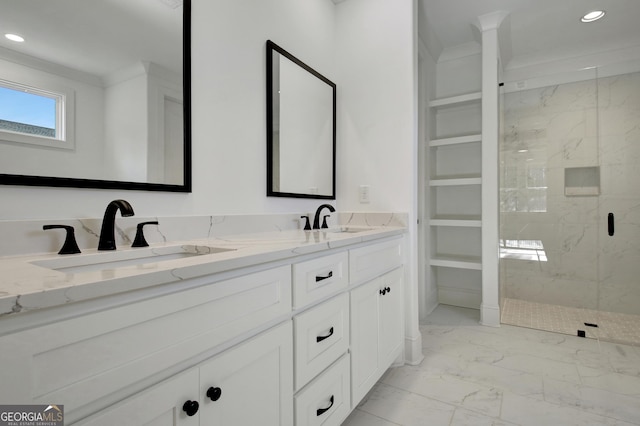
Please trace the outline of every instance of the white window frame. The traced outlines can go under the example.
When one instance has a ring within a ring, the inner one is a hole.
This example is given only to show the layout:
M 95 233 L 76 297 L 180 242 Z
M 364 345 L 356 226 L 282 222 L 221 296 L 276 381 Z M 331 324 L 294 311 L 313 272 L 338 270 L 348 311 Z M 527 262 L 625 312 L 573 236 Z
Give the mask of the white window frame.
M 0 142 L 4 142 L 26 144 L 42 146 L 52 148 L 71 150 L 75 150 L 75 125 L 74 121 L 75 113 L 75 93 L 72 89 L 60 86 L 48 85 L 45 87 L 38 87 L 17 82 L 0 79 L 0 86 L 10 89 L 22 91 L 40 96 L 43 96 L 55 99 L 56 103 L 56 138 L 38 135 L 33 135 L 0 129 Z

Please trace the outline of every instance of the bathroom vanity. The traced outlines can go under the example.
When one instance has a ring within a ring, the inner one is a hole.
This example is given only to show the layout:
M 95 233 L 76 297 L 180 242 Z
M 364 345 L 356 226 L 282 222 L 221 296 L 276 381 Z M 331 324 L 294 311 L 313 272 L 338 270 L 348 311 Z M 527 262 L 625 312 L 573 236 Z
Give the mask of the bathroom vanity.
M 69 256 L 39 255 L 0 259 L 4 288 L 0 288 L 0 363 L 3 367 L 0 401 L 7 404 L 64 404 L 66 425 L 339 425 L 393 363 L 402 361 L 404 335 L 403 227 L 349 228 L 329 230 L 297 231 L 228 236 L 222 239 L 160 244 L 144 249 L 119 249 L 111 253 L 92 252 Z

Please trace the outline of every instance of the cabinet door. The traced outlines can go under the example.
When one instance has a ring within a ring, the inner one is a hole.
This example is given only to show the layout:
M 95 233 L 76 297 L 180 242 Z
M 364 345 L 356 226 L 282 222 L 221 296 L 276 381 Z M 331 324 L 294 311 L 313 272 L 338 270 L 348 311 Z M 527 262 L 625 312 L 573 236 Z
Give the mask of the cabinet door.
M 293 366 L 292 331 L 291 320 L 231 349 L 203 364 L 200 369 L 201 424 L 209 426 L 254 425 L 266 426 L 293 425 Z
M 75 424 L 85 426 L 198 426 L 200 421 L 199 410 L 198 387 L 199 373 L 197 368 L 187 371 L 135 395 L 119 403 Z M 188 401 L 188 409 L 193 410 L 190 417 L 183 408 Z
M 356 406 L 378 379 L 377 372 L 379 361 L 378 357 L 379 337 L 378 323 L 379 317 L 378 311 L 380 294 L 379 293 L 380 281 L 377 279 L 351 291 L 350 309 L 351 317 L 351 354 L 352 406 Z
M 379 299 L 380 304 L 379 308 L 380 314 L 379 324 L 380 332 L 380 345 L 379 349 L 380 355 L 381 368 L 385 369 L 389 367 L 402 351 L 404 331 L 403 304 L 403 269 L 399 268 L 389 273 L 384 275 L 380 279 L 380 283 L 383 293 Z

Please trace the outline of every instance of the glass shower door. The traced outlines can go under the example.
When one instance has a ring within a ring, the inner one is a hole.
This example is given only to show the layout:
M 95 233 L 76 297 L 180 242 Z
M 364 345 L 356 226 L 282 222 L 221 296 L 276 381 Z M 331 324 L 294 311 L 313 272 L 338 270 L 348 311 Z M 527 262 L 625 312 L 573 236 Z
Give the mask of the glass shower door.
M 634 342 L 640 344 L 640 71 L 640 63 L 598 69 L 598 121 L 601 191 L 599 198 L 599 219 L 600 225 L 598 255 L 598 306 L 600 313 L 601 337 L 608 340 Z M 620 68 L 636 71 L 621 73 Z

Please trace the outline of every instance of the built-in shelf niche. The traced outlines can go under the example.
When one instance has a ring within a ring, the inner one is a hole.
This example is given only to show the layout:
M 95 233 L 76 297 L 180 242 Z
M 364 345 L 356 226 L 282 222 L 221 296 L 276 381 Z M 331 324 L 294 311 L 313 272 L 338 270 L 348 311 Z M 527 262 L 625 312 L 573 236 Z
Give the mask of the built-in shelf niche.
M 438 290 L 438 298 L 440 303 L 479 308 L 481 299 L 482 267 L 481 253 L 482 247 L 482 204 L 481 199 L 482 177 L 481 92 L 473 92 L 429 101 L 432 127 L 430 127 L 428 176 L 425 188 L 430 188 L 430 213 L 429 228 L 431 277 Z
M 564 190 L 566 196 L 596 196 L 600 194 L 600 167 L 596 166 L 591 167 L 584 167 L 566 168 L 564 177 L 565 185 Z
M 481 218 L 481 187 L 480 183 L 471 185 L 445 185 L 441 186 L 437 185 L 431 187 L 431 199 L 437 201 L 431 204 L 431 218 L 460 216 Z
M 461 256 L 471 258 L 481 258 L 481 228 L 473 227 L 445 226 L 446 227 L 435 226 L 431 228 L 432 249 L 433 257 L 441 257 Z
M 465 269 L 457 266 L 452 268 L 443 266 L 432 267 L 433 271 L 433 275 L 438 283 L 438 297 L 440 303 L 471 308 L 476 308 L 481 304 L 482 293 L 476 284 L 482 280 L 480 269 Z
M 464 144 L 458 144 L 440 145 L 432 148 L 431 163 L 431 178 L 434 180 L 450 178 L 480 178 L 482 169 L 481 158 L 481 143 L 466 143 Z
M 431 140 L 450 138 L 466 137 L 481 134 L 481 94 L 479 92 L 470 94 L 435 100 L 430 102 L 430 106 L 432 110 L 432 117 L 435 124 L 431 129 Z

